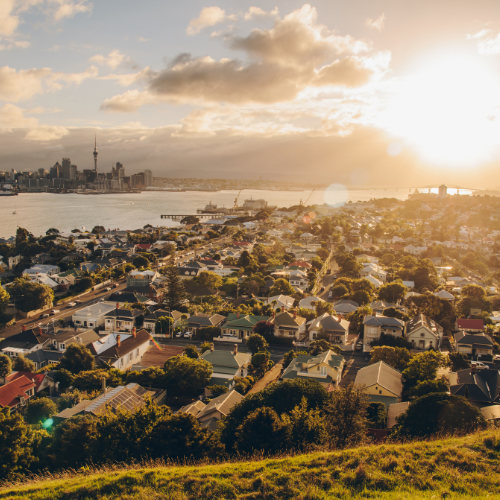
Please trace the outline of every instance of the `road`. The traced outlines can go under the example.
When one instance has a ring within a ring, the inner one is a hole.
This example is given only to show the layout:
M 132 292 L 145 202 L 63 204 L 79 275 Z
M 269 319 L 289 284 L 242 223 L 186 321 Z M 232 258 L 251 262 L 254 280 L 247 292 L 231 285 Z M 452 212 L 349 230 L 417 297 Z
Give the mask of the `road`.
M 325 274 L 321 282 L 321 286 L 325 287 L 325 290 L 322 292 L 317 294 L 317 298 L 318 297 L 326 301 L 331 301 L 331 299 L 328 299 L 328 295 L 329 289 L 335 280 L 334 275 L 339 274 L 339 268 L 337 263 L 332 259 L 330 264 L 331 274 Z

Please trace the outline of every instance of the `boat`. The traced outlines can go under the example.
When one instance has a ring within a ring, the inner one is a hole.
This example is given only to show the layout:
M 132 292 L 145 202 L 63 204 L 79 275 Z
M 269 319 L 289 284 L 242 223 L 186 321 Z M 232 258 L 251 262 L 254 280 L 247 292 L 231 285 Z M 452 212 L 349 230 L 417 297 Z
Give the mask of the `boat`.
M 215 204 L 212 204 L 211 199 L 209 203 L 209 204 L 206 205 L 204 209 L 197 209 L 197 213 L 202 214 L 221 213 L 222 210 L 217 208 L 219 207 Z

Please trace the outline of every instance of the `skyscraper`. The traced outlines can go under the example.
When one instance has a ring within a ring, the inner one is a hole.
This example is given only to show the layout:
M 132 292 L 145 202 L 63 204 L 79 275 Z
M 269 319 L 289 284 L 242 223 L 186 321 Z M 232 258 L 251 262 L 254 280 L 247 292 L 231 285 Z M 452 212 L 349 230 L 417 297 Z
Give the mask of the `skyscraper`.
M 59 176 L 63 178 L 69 181 L 70 177 L 70 172 L 71 162 L 70 158 L 63 158 L 62 161 L 62 175 Z
M 123 164 L 122 164 L 119 162 L 117 162 L 116 165 L 116 175 L 118 179 L 119 179 L 123 178 L 125 174 Z
M 93 153 L 94 159 L 94 170 L 97 174 L 97 160 L 98 152 L 96 146 L 96 134 L 95 136 L 95 145 Z
M 147 170 L 144 170 L 144 184 L 146 187 L 154 185 L 153 184 L 153 177 L 152 172 L 153 171 L 145 169 Z

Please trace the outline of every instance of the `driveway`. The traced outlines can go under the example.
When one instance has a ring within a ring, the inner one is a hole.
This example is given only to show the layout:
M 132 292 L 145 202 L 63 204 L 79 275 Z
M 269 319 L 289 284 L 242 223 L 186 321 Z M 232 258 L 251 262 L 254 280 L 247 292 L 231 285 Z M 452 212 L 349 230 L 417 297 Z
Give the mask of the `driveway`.
M 342 379 L 340 383 L 340 387 L 345 387 L 350 384 L 354 382 L 357 374 L 360 369 L 368 365 L 369 361 L 367 360 L 368 356 L 366 354 L 359 352 L 353 352 L 348 359 L 346 356 L 346 362 Z

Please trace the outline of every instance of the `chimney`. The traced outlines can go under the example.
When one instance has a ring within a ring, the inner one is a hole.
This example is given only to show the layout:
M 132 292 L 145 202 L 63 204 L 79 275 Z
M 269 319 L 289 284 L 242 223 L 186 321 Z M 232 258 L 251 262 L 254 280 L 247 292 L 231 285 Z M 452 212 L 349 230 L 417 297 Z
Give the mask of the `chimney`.
M 281 311 L 284 312 L 285 312 L 285 306 L 281 306 Z
M 297 317 L 297 310 L 298 309 L 294 308 L 293 315 L 294 319 L 298 318 Z
M 22 325 L 22 330 L 23 332 L 26 331 L 26 325 Z
M 42 328 L 40 327 L 38 327 L 36 335 L 37 334 L 39 336 L 41 336 L 43 332 Z
M 238 354 L 238 345 L 236 344 L 234 344 L 234 349 L 233 353 L 234 355 Z
M 121 339 L 120 335 L 117 335 L 116 338 L 116 342 L 118 347 L 122 346 L 121 345 L 121 340 L 119 339 Z
M 211 342 L 210 347 L 211 352 L 214 352 L 214 343 L 212 343 Z
M 136 327 L 133 327 L 132 329 L 132 333 L 131 331 L 133 337 L 136 338 Z
M 102 390 L 105 395 L 106 392 L 106 379 L 104 376 L 102 379 Z
M 240 316 L 240 312 L 238 311 L 237 311 L 237 318 L 238 320 Z
M 116 305 L 116 309 L 119 309 L 120 307 L 120 305 L 117 301 Z

